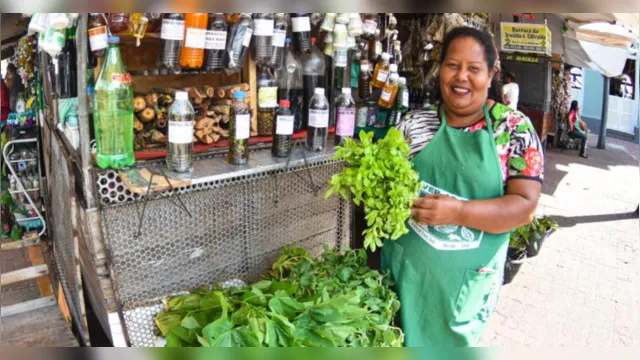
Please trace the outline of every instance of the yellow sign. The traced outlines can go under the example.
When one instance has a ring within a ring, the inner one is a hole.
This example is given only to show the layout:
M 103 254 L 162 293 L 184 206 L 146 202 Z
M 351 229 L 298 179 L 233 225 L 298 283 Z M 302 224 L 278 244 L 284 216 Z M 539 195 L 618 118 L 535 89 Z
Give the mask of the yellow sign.
M 501 47 L 502 51 L 509 52 L 532 53 L 545 54 L 550 56 L 552 53 L 552 38 L 551 31 L 545 25 L 539 24 L 509 23 L 503 22 L 501 25 Z
M 534 56 L 518 55 L 506 55 L 508 56 L 504 56 L 503 60 L 508 61 L 515 61 L 533 63 L 541 63 L 544 59 L 539 57 Z

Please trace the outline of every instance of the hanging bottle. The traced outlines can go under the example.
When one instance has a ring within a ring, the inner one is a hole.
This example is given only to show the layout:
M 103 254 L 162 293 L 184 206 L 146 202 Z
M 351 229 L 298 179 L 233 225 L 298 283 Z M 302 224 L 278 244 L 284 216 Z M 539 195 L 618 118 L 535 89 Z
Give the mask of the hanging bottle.
M 91 51 L 95 57 L 102 57 L 105 55 L 108 44 L 108 30 L 102 13 L 91 13 L 88 22 L 88 34 L 90 47 Z
M 121 33 L 127 31 L 128 28 L 129 18 L 127 13 L 110 13 L 108 18 L 108 22 L 109 28 L 112 34 Z
M 77 59 L 75 27 L 66 29 L 66 39 L 65 44 L 57 58 L 58 58 L 58 94 L 61 99 L 77 97 Z
M 400 77 L 398 83 L 398 89 L 397 96 L 394 108 L 390 117 L 390 124 L 388 125 L 394 126 L 398 124 L 402 118 L 409 108 L 409 90 L 406 84 L 406 77 Z
M 184 69 L 199 69 L 202 67 L 204 60 L 204 51 L 205 47 L 208 17 L 207 13 L 187 13 L 185 17 L 185 35 L 180 57 L 180 66 Z
M 287 18 L 285 13 L 276 13 L 274 21 L 274 26 L 273 35 L 271 43 L 270 58 L 269 65 L 275 69 L 279 69 L 282 65 L 283 57 L 284 53 L 285 41 L 288 25 Z
M 278 92 L 278 100 L 288 100 L 290 103 L 290 108 L 294 116 L 294 131 L 297 132 L 303 128 L 303 121 L 305 110 L 303 103 L 304 94 L 303 89 L 303 71 L 301 63 L 297 57 L 292 47 L 292 42 L 290 38 L 286 38 L 285 43 L 286 48 L 282 67 L 277 70 Z
M 163 16 L 161 28 L 161 37 L 159 53 L 157 64 L 158 68 L 164 72 L 168 71 L 175 74 L 180 72 L 180 66 L 179 62 L 180 58 L 181 50 L 184 38 L 185 28 L 185 18 L 183 14 L 179 13 L 168 13 Z
M 305 53 L 309 51 L 311 47 L 311 25 L 309 15 L 309 13 L 292 13 L 291 16 L 293 39 L 294 48 L 298 54 Z
M 347 87 L 344 87 L 341 94 L 338 99 L 336 104 L 337 110 L 335 145 L 343 145 L 345 138 L 351 138 L 354 136 L 355 128 L 355 104 L 351 94 L 351 88 Z
M 309 123 L 308 112 L 311 103 L 311 99 L 314 97 L 316 88 L 323 88 L 323 92 L 326 87 L 325 66 L 325 58 L 321 51 L 313 44 L 311 47 L 311 51 L 303 53 L 300 57 L 303 71 L 303 87 L 304 91 L 303 104 L 304 108 L 303 129 L 307 129 Z
M 386 109 L 391 109 L 395 104 L 397 94 L 398 90 L 398 82 L 399 78 L 397 73 L 393 73 L 389 78 L 389 80 L 383 88 L 380 98 L 378 102 L 379 106 Z
M 136 46 L 140 46 L 141 41 L 144 37 L 148 25 L 149 19 L 145 15 L 145 13 L 131 13 L 129 17 L 128 30 L 129 34 L 136 39 Z
M 378 28 L 379 18 L 376 13 L 363 13 L 363 34 L 362 36 L 368 39 L 372 39 L 375 35 L 376 31 Z
M 357 92 L 359 79 L 361 68 L 363 61 L 361 57 L 361 51 L 357 50 L 356 51 L 350 50 L 353 54 L 350 69 L 350 86 Z
M 273 13 L 253 13 L 253 25 L 254 29 L 253 34 L 254 39 L 253 54 L 253 58 L 257 64 L 268 64 L 270 60 L 270 53 L 274 27 L 274 17 Z
M 311 151 L 323 151 L 326 147 L 326 143 L 328 134 L 329 118 L 329 104 L 325 96 L 325 92 L 324 88 L 316 88 L 314 91 L 314 95 L 310 102 L 308 110 L 308 116 L 309 122 L 306 141 L 306 147 Z
M 349 16 L 348 30 L 349 36 L 356 37 L 363 35 L 364 31 L 363 30 L 363 25 L 362 20 L 359 13 L 350 13 Z
M 371 83 L 373 87 L 378 88 L 382 88 L 387 81 L 389 76 L 390 71 L 389 67 L 390 67 L 389 59 L 390 61 L 390 55 L 387 53 L 383 53 L 380 61 L 376 65 L 374 70 L 372 79 Z
M 261 65 L 259 68 L 259 73 L 257 78 L 258 96 L 258 112 L 257 116 L 258 126 L 258 136 L 271 136 L 273 133 L 273 125 L 275 113 L 278 104 L 277 101 L 277 88 L 274 76 L 269 66 L 265 65 Z
M 225 71 L 229 74 L 239 72 L 242 68 L 248 50 L 251 43 L 253 32 L 253 22 L 251 18 L 251 13 L 242 13 L 237 23 L 232 26 L 229 32 L 229 38 L 225 55 Z
M 292 147 L 292 136 L 294 132 L 294 125 L 295 121 L 293 113 L 290 108 L 290 102 L 287 100 L 280 100 L 278 109 L 276 113 L 276 123 L 274 128 L 272 150 L 273 157 L 287 157 L 290 155 Z
M 175 100 L 168 111 L 168 134 L 166 163 L 169 171 L 180 172 L 190 172 L 193 166 L 193 144 L 192 140 L 193 136 L 193 132 L 194 110 L 189 100 L 187 92 L 179 91 L 175 95 Z
M 224 60 L 227 37 L 228 26 L 226 21 L 225 21 L 223 13 L 214 13 L 209 15 L 208 25 L 205 43 L 206 60 L 204 70 L 208 72 L 215 72 L 222 71 L 224 67 Z
M 238 22 L 241 14 L 239 13 L 224 13 L 225 20 L 230 24 L 234 24 Z
M 360 67 L 360 72 L 358 80 L 358 97 L 362 100 L 367 100 L 370 98 L 372 90 L 371 87 L 371 82 L 372 76 L 369 70 L 369 63 L 365 61 L 362 61 Z
M 251 130 L 251 117 L 249 105 L 245 102 L 246 94 L 244 91 L 234 91 L 234 100 L 231 106 L 231 113 L 229 127 L 229 145 L 228 162 L 233 165 L 242 165 L 247 164 L 249 155 L 248 142 Z
M 325 15 L 323 21 L 321 25 L 320 30 L 330 33 L 333 31 L 335 24 L 336 17 L 336 13 L 325 13 Z

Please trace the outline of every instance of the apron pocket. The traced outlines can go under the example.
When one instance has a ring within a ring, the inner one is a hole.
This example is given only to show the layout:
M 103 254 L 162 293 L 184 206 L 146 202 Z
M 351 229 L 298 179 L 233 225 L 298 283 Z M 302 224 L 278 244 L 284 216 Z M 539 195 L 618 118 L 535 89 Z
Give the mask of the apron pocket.
M 485 306 L 492 290 L 495 276 L 498 272 L 495 271 L 487 273 L 481 273 L 476 270 L 466 270 L 461 288 L 456 301 L 453 314 L 450 323 L 466 323 L 478 318 Z

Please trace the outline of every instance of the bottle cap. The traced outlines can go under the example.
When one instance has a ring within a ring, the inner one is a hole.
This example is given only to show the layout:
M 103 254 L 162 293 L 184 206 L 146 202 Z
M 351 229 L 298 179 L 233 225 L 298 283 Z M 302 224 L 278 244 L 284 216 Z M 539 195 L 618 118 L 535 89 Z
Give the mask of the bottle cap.
M 184 91 L 177 91 L 175 94 L 175 99 L 178 100 L 188 100 L 188 93 Z
M 383 52 L 381 56 L 383 60 L 387 61 L 390 60 L 390 56 L 391 57 L 389 53 Z
M 389 69 L 392 72 L 397 73 L 398 69 L 398 68 L 397 64 L 390 64 Z
M 325 93 L 325 89 L 323 88 L 318 87 L 317 89 L 316 87 L 314 93 L 317 94 L 319 94 L 324 95 Z
M 280 100 L 279 102 L 279 106 L 281 107 L 288 108 L 290 107 L 290 101 L 288 100 Z
M 390 76 L 390 80 L 398 81 L 399 77 L 400 76 L 396 73 L 392 73 Z
M 399 84 L 402 85 L 406 85 L 407 81 L 405 77 L 399 77 Z
M 233 94 L 234 99 L 239 100 L 244 100 L 246 96 L 245 92 L 243 91 L 236 90 Z
M 292 39 L 288 37 L 286 37 L 285 40 L 286 43 L 291 43 L 292 41 Z
M 111 44 L 118 44 L 120 41 L 120 37 L 116 36 L 110 36 L 108 40 L 108 43 Z
M 313 45 L 314 44 L 316 43 L 316 37 L 311 37 L 311 41 Z
M 351 92 L 351 88 L 349 87 L 343 87 L 342 90 L 342 94 L 349 94 L 350 96 Z

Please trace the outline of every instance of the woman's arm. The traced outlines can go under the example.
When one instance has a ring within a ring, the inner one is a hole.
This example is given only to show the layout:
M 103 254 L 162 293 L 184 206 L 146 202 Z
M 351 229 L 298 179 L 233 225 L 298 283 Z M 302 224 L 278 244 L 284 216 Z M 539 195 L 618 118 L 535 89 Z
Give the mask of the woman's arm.
M 533 219 L 541 191 L 541 183 L 535 180 L 523 179 L 513 179 L 508 181 L 506 195 L 495 199 L 463 201 L 442 195 L 430 195 L 416 200 L 411 214 L 417 222 L 431 226 L 453 224 L 467 227 L 491 233 L 503 233 L 530 223 Z

